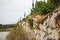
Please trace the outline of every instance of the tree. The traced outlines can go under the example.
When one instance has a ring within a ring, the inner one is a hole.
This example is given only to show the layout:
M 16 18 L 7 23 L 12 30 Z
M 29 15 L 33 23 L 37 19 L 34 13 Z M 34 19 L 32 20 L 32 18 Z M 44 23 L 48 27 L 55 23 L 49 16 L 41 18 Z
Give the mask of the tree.
M 45 2 L 39 1 L 41 2 L 37 2 L 35 5 L 35 9 L 34 12 L 38 14 L 43 14 L 44 13 L 45 14 L 49 12 L 46 6 L 48 4 L 44 1 Z
M 48 0 L 48 3 L 52 3 L 55 7 L 59 7 L 60 4 L 60 0 Z
M 51 12 L 53 12 L 53 10 L 60 6 L 60 0 L 48 0 L 47 3 L 44 1 L 39 1 L 35 3 L 35 6 L 31 12 L 34 11 L 34 13 L 41 14 L 47 14 Z

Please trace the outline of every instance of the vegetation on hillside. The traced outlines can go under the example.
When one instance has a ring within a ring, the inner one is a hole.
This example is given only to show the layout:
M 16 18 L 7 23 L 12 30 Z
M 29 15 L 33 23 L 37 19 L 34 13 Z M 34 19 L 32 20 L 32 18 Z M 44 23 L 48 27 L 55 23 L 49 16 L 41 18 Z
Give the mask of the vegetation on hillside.
M 60 6 L 60 0 L 47 0 L 47 4 L 45 1 L 37 1 L 34 8 L 31 9 L 31 14 L 35 13 L 36 14 L 47 14 L 51 12 L 55 9 Z
M 11 31 L 7 37 L 7 40 L 29 40 L 27 34 L 24 30 L 21 24 L 19 27 L 14 30 Z

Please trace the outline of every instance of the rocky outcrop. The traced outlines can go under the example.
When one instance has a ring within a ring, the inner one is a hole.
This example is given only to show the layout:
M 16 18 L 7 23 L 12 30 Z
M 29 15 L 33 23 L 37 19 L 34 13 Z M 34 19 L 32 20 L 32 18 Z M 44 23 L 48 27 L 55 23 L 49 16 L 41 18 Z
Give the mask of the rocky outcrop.
M 32 30 L 27 26 L 26 25 L 28 24 L 23 25 L 25 26 L 22 25 L 22 26 L 28 28 L 26 29 L 25 29 L 27 32 L 29 39 L 30 40 L 60 40 L 60 35 L 59 37 L 60 33 L 60 8 L 57 8 L 57 9 L 53 11 L 53 12 L 48 14 L 42 18 L 41 15 L 37 15 L 34 19 L 33 17 L 33 26 L 35 29 L 38 25 L 39 29 L 39 30 L 36 29 Z M 28 29 L 29 31 L 27 31 Z
M 41 24 L 41 22 L 38 24 L 37 22 L 36 20 L 38 20 L 36 17 L 33 24 L 36 25 L 36 24 L 40 25 L 39 26 L 40 31 L 39 29 L 40 33 L 40 35 L 38 40 L 60 40 L 60 35 L 59 37 L 60 33 L 60 7 L 58 8 L 51 13 L 47 14 L 42 20 L 44 22 L 42 22 L 44 24 Z M 40 18 L 42 17 L 37 17 Z M 36 27 L 37 26 L 35 26 L 35 27 Z M 42 36 L 41 37 L 41 35 L 42 35 Z M 36 36 L 36 38 L 37 38 L 37 37 Z
M 36 17 L 32 18 L 33 19 L 33 26 L 35 28 L 34 30 L 31 30 L 29 26 L 30 26 L 29 23 L 27 21 L 24 21 L 19 24 L 20 27 L 22 25 L 23 28 L 24 30 L 24 32 L 21 33 L 21 34 L 19 34 L 20 31 L 22 30 L 22 29 L 21 30 L 18 27 L 19 31 L 17 30 L 18 33 L 17 35 L 18 35 L 17 37 L 19 37 L 20 38 L 22 36 L 22 39 L 21 40 L 25 40 L 23 39 L 23 36 L 25 37 L 26 36 L 26 38 L 28 38 L 28 39 L 26 39 L 26 40 L 60 40 L 60 7 L 55 10 L 52 13 L 50 13 L 42 17 L 41 15 L 38 15 Z M 39 27 L 39 30 L 36 29 L 36 27 Z M 15 37 L 14 40 L 16 40 L 15 34 L 13 37 Z M 21 34 L 24 34 L 24 35 L 21 35 Z M 20 39 L 17 38 L 18 40 Z M 21 35 L 20 37 L 19 35 Z M 20 24 L 22 24 L 20 25 Z M 25 34 L 25 33 L 27 33 Z M 15 31 L 16 32 L 16 31 Z M 14 33 L 13 33 L 14 34 Z M 27 35 L 27 36 L 26 35 Z M 11 36 L 12 37 L 12 36 Z

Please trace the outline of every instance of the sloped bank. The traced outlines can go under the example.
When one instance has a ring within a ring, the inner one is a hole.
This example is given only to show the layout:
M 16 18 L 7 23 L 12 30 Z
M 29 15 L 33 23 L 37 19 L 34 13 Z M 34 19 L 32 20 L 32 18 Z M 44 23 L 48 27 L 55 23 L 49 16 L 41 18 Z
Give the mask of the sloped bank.
M 48 15 L 46 16 L 42 19 L 43 23 L 37 23 L 37 22 L 33 20 L 33 26 L 35 29 L 33 30 L 31 30 L 29 26 L 30 26 L 28 22 L 26 21 L 21 22 L 23 23 L 19 23 L 19 25 L 16 29 L 11 31 L 7 38 L 7 40 L 60 40 L 60 7 L 58 8 Z M 38 25 L 39 29 L 38 31 L 36 28 Z

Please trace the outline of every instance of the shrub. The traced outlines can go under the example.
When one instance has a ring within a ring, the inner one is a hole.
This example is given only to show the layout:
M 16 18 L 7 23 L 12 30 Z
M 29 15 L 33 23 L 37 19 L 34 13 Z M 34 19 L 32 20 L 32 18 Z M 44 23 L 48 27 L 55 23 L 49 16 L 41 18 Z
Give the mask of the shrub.
M 24 30 L 22 26 L 20 25 L 18 29 L 12 30 L 7 37 L 7 40 L 29 40 L 27 34 Z
M 33 26 L 33 19 L 28 19 L 30 27 L 31 29 Z

